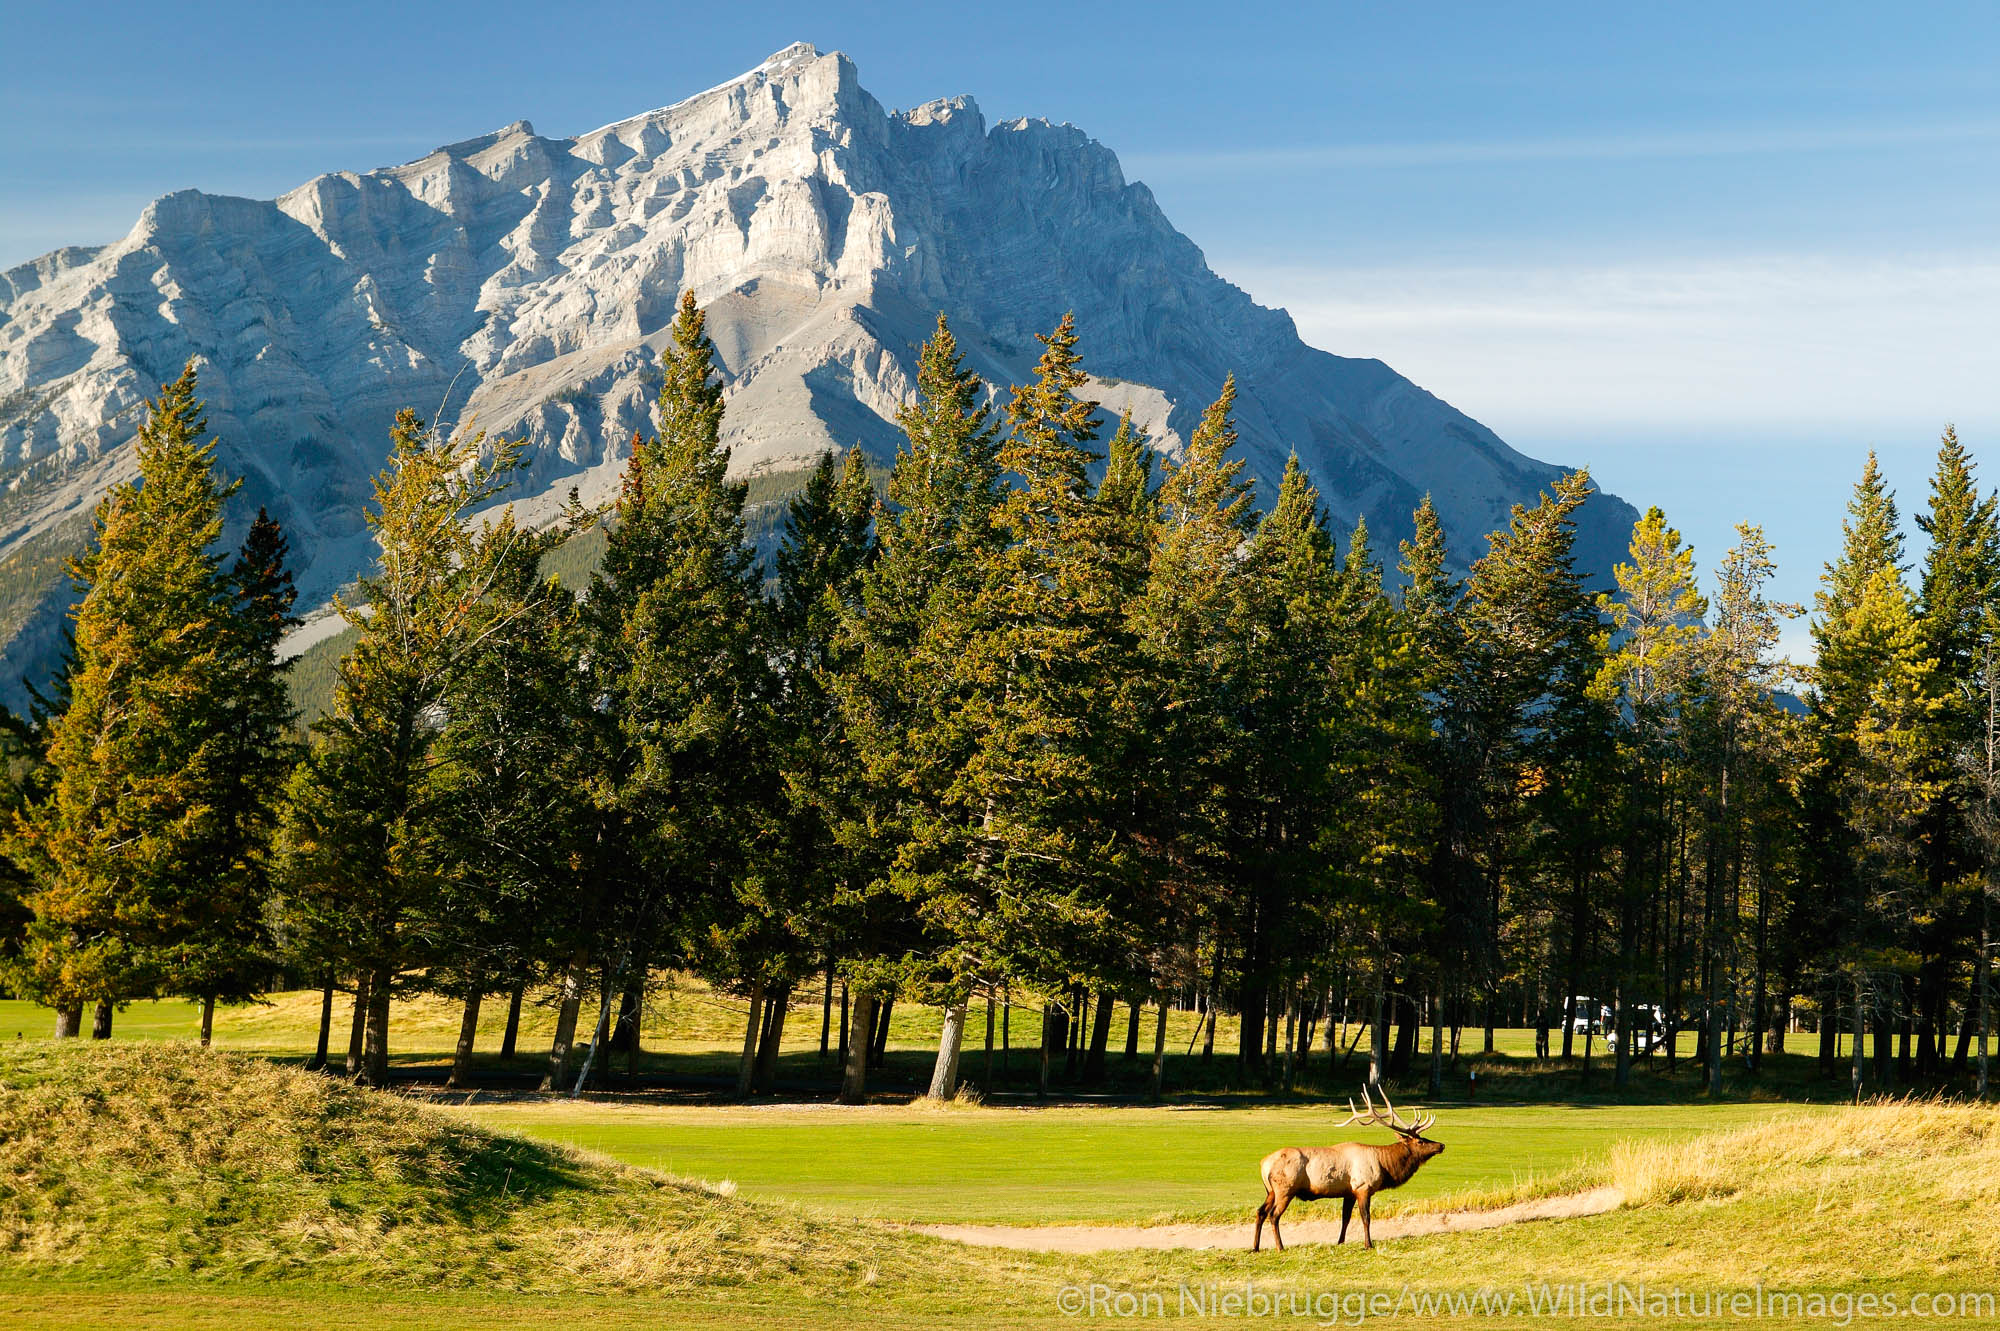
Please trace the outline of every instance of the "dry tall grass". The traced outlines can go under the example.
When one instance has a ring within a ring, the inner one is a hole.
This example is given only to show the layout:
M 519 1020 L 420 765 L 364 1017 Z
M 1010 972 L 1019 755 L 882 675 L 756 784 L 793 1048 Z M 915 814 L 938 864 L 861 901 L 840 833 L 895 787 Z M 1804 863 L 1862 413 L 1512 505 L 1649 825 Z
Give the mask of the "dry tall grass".
M 1734 1132 L 1677 1141 L 1618 1143 L 1610 1154 L 1609 1173 L 1630 1208 L 1795 1189 L 1818 1178 L 1917 1175 L 1941 1188 L 1946 1196 L 2000 1199 L 2000 1108 L 1934 1100 L 1887 1100 L 1828 1112 L 1783 1114 Z
M 931 1241 L 820 1220 L 786 1207 L 737 1200 L 733 1193 L 542 1143 L 492 1133 L 423 1106 L 265 1062 L 183 1044 L 37 1043 L 0 1051 L 0 1268 L 92 1275 L 318 1279 L 541 1292 L 644 1290 L 698 1295 L 751 1285 L 838 1299 L 869 1284 L 932 1288 L 942 1278 L 978 1287 L 997 1278 L 991 1262 Z

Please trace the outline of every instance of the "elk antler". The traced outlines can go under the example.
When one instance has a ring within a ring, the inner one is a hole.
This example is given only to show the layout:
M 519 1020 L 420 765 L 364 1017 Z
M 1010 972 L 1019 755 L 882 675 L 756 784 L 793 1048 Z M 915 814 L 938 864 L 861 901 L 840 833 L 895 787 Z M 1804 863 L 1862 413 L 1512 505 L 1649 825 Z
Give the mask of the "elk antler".
M 1365 1084 L 1362 1090 L 1363 1101 L 1369 1106 L 1369 1112 L 1363 1121 L 1389 1127 L 1399 1134 L 1410 1136 L 1420 1136 L 1434 1124 L 1436 1115 L 1419 1112 L 1414 1122 L 1405 1121 L 1395 1109 L 1387 1094 L 1383 1092 L 1383 1106 L 1378 1108 L 1373 1103 Z

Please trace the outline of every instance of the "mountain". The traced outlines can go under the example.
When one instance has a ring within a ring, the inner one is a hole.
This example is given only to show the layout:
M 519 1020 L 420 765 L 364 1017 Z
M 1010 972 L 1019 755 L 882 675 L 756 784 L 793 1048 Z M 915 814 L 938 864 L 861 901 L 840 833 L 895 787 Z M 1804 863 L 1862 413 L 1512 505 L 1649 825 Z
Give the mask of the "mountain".
M 1074 127 L 1021 118 L 988 125 L 970 97 L 890 113 L 860 86 L 850 60 L 800 43 L 707 93 L 570 138 L 543 138 L 524 120 L 387 170 L 323 175 L 271 202 L 180 191 L 150 204 L 127 237 L 107 247 L 62 249 L 0 275 L 0 674 L 10 682 L 50 660 L 66 600 L 59 559 L 81 543 L 92 503 L 133 468 L 130 444 L 143 398 L 195 357 L 223 465 L 246 478 L 244 513 L 266 504 L 292 534 L 304 606 L 320 603 L 372 557 L 361 513 L 398 407 L 530 441 L 520 499 L 529 517 L 552 514 L 572 485 L 589 501 L 610 496 L 632 432 L 650 428 L 659 352 L 678 292 L 690 285 L 705 306 L 728 380 L 725 430 L 736 468 L 780 495 L 821 451 L 855 444 L 886 463 L 898 443 L 893 411 L 913 393 L 915 350 L 944 310 L 973 366 L 995 385 L 1024 382 L 1039 349 L 1033 337 L 1073 309 L 1106 412 L 1127 408 L 1172 454 L 1230 370 L 1239 376 L 1241 437 L 1252 475 L 1269 485 L 1296 449 L 1342 528 L 1364 514 L 1380 542 L 1403 535 L 1411 508 L 1430 491 L 1460 558 L 1558 474 L 1376 360 L 1339 357 L 1304 345 L 1286 313 L 1262 307 L 1216 274 L 1109 150 Z M 1624 502 L 1602 495 L 1586 506 L 1578 553 L 1587 567 L 1608 569 L 1636 516 Z

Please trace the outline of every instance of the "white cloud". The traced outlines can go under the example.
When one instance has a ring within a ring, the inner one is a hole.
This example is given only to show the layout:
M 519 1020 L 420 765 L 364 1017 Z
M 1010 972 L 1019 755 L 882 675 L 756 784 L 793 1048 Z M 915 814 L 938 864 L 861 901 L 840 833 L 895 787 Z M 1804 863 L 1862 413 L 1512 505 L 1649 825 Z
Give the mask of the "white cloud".
M 1805 430 L 2000 421 L 2000 340 L 1993 329 L 2000 298 L 2000 259 L 1985 257 L 1885 262 L 1836 257 L 1781 256 L 1763 260 L 1649 265 L 1335 269 L 1215 262 L 1218 270 L 1263 302 L 1289 308 L 1308 342 L 1340 354 L 1377 357 L 1507 435 L 1604 429 L 1707 428 Z
M 1271 146 L 1182 152 L 1141 152 L 1120 154 L 1129 178 L 1164 179 L 1189 174 L 1211 175 L 1219 171 L 1267 173 L 1274 170 L 1351 169 L 1394 169 L 1510 163 L 1634 160 L 1857 151 L 2000 140 L 2000 121 L 1967 121 L 1905 126 L 1749 127 L 1662 133 L 1630 133 L 1514 139 Z

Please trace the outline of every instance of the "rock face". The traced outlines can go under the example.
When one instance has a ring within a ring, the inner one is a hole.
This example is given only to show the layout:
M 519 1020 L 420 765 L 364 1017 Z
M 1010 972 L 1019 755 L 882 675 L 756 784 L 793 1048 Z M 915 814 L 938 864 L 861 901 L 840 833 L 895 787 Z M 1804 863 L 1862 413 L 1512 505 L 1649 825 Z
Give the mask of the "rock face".
M 705 306 L 728 379 L 725 428 L 737 471 L 783 479 L 822 451 L 856 444 L 885 462 L 897 447 L 893 410 L 912 394 L 916 348 L 944 310 L 975 368 L 999 386 L 1024 380 L 1039 349 L 1033 337 L 1073 308 L 1108 413 L 1127 406 L 1171 455 L 1231 369 L 1239 376 L 1241 436 L 1252 474 L 1270 484 L 1296 449 L 1343 527 L 1365 514 L 1380 541 L 1401 535 L 1421 494 L 1432 492 L 1460 557 L 1558 473 L 1374 360 L 1340 358 L 1302 344 L 1291 321 L 1218 277 L 1106 148 L 1071 126 L 1016 119 L 989 127 L 969 97 L 890 114 L 858 84 L 852 62 L 800 43 L 726 85 L 571 139 L 542 138 L 524 121 L 387 170 L 324 175 L 272 202 L 180 192 L 158 199 L 116 245 L 60 250 L 0 276 L 0 630 L 12 635 L 0 668 L 8 683 L 47 659 L 64 601 L 54 556 L 76 545 L 94 499 L 127 472 L 140 401 L 194 356 L 223 462 L 291 532 L 307 607 L 356 574 L 372 555 L 361 513 L 397 407 L 529 440 L 531 465 L 520 495 L 529 514 L 550 512 L 573 485 L 590 501 L 610 495 L 632 431 L 650 428 L 658 354 L 679 290 L 690 286 Z M 1580 553 L 1590 567 L 1607 568 L 1634 516 L 1623 502 L 1601 496 L 1587 506 Z

